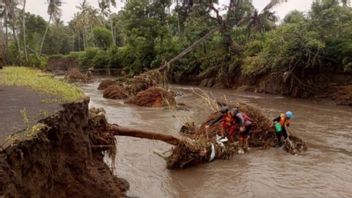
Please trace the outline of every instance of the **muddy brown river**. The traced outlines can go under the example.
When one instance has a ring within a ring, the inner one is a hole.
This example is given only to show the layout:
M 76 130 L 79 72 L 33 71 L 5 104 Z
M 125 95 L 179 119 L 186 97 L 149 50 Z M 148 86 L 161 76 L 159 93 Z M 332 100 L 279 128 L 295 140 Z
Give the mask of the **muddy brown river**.
M 130 184 L 129 196 L 136 197 L 208 197 L 265 198 L 269 197 L 276 198 L 282 197 L 309 198 L 323 197 L 334 198 L 352 197 L 352 108 L 340 106 L 323 102 L 294 99 L 276 96 L 236 92 L 232 90 L 202 89 L 214 96 L 221 97 L 225 96 L 229 101 L 237 99 L 253 104 L 262 108 L 269 117 L 273 117 L 279 113 L 289 110 L 293 111 L 295 115 L 291 129 L 293 133 L 306 141 L 309 147 L 307 152 L 294 156 L 287 153 L 281 149 L 273 148 L 264 150 L 252 149 L 248 154 L 235 156 L 232 160 L 218 160 L 213 162 L 182 170 L 167 170 L 165 161 L 154 153 L 168 151 L 172 146 L 162 142 L 126 137 L 119 137 L 117 143 L 118 155 L 115 163 L 116 169 L 115 174 L 128 180 Z M 182 91 L 184 95 L 176 97 L 177 102 L 181 102 L 191 107 L 190 111 L 180 110 L 176 111 L 167 109 L 153 108 L 143 108 L 124 104 L 120 101 L 104 99 L 101 92 L 97 90 L 98 82 L 82 85 L 82 89 L 91 97 L 91 106 L 102 107 L 106 110 L 109 122 L 124 126 L 176 135 L 185 120 L 194 120 L 197 124 L 205 120 L 210 111 L 205 102 L 192 92 L 193 87 L 178 86 L 174 85 L 172 89 Z

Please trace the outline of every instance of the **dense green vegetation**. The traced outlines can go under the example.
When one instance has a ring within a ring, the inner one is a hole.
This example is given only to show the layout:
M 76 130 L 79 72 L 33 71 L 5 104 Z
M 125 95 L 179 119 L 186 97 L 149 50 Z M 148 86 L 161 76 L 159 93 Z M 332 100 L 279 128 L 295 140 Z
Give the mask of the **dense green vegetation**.
M 24 6 L 16 4 L 14 0 L 6 3 L 7 14 L 2 15 L 6 31 L 6 43 L 3 59 L 7 64 L 45 66 L 47 58 L 52 55 L 60 54 L 75 58 L 82 68 L 94 67 L 101 68 L 120 68 L 131 74 L 136 74 L 148 69 L 159 67 L 206 34 L 215 28 L 220 28 L 209 39 L 194 48 L 190 53 L 174 62 L 170 68 L 169 77 L 175 81 L 180 81 L 188 76 L 201 80 L 212 76 L 229 87 L 240 76 L 256 77 L 275 71 L 288 71 L 299 77 L 303 77 L 321 72 L 343 72 L 352 70 L 352 9 L 348 6 L 347 1 L 329 0 L 318 0 L 313 3 L 309 13 L 303 13 L 296 11 L 291 11 L 280 23 L 272 10 L 274 6 L 285 1 L 273 0 L 259 13 L 250 1 L 236 0 L 231 0 L 225 12 L 220 12 L 215 6 L 218 1 L 180 1 L 162 0 L 157 1 L 141 0 L 127 0 L 123 9 L 117 13 L 111 12 L 111 7 L 116 5 L 115 0 L 99 0 L 99 8 L 92 7 L 84 0 L 80 4 L 79 9 L 72 20 L 66 26 L 60 19 L 60 12 L 61 0 L 49 1 L 48 12 L 51 16 L 48 22 L 40 17 L 25 12 Z

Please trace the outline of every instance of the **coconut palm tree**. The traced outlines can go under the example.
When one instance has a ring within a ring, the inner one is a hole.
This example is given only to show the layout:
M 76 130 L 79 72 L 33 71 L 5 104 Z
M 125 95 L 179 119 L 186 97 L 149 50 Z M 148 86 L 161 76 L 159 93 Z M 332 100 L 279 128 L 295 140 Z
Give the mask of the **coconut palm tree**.
M 246 19 L 243 20 L 243 22 L 247 23 L 247 29 L 250 31 L 247 33 L 251 34 L 253 32 L 260 32 L 262 33 L 269 30 L 273 29 L 278 18 L 272 10 L 275 6 L 283 2 L 287 2 L 287 0 L 271 0 L 264 8 L 259 14 L 258 10 L 254 9 L 253 13 Z
M 350 4 L 350 0 L 341 0 L 341 1 L 343 5 L 344 6 L 348 6 Z
M 2 37 L 4 37 L 3 28 L 3 21 L 5 13 L 5 3 L 1 0 L 0 1 L 0 44 L 1 50 L 0 48 L 1 52 L 0 61 L 0 66 L 5 65 L 6 63 L 6 57 L 5 53 L 6 49 L 4 46 L 6 44 L 2 43 L 6 40 Z
M 48 8 L 47 12 L 49 15 L 49 19 L 47 25 L 47 27 L 44 34 L 41 42 L 39 51 L 39 55 L 41 55 L 42 51 L 42 50 L 46 36 L 50 26 L 50 22 L 51 22 L 53 18 L 56 19 L 61 17 L 61 9 L 62 1 L 60 0 L 47 0 L 48 4 Z
M 87 48 L 90 34 L 89 33 L 93 28 L 95 26 L 99 26 L 103 25 L 102 21 L 99 17 L 99 13 L 98 10 L 89 5 L 86 0 L 84 0 L 76 7 L 79 11 L 79 13 L 76 13 L 72 21 L 71 20 L 71 25 L 75 32 L 79 34 L 79 35 L 82 34 L 83 38 L 82 37 L 83 43 L 83 49 Z
M 101 15 L 104 17 L 109 18 L 111 15 L 111 6 L 116 7 L 116 1 L 114 0 L 99 0 L 98 2 L 100 10 L 101 10 Z M 111 17 L 110 20 L 110 25 L 112 37 L 113 45 L 117 44 L 116 43 L 114 34 L 113 21 Z
M 23 49 L 24 49 L 25 60 L 28 62 L 27 46 L 26 41 L 26 28 L 25 15 L 26 17 L 25 13 L 26 5 L 26 0 L 23 0 L 22 18 L 22 23 L 23 39 L 23 47 L 24 45 Z
M 18 51 L 18 60 L 21 61 L 21 54 L 22 54 L 19 41 L 17 37 L 17 28 L 16 24 L 18 24 L 17 17 L 18 14 L 19 16 L 19 9 L 17 8 L 18 2 L 17 0 L 2 0 L 3 5 L 5 5 L 4 10 L 3 16 L 5 24 L 5 46 L 6 50 L 5 51 L 7 55 L 8 41 L 8 25 L 10 25 L 12 30 L 12 34 L 14 42 L 15 42 L 16 48 Z

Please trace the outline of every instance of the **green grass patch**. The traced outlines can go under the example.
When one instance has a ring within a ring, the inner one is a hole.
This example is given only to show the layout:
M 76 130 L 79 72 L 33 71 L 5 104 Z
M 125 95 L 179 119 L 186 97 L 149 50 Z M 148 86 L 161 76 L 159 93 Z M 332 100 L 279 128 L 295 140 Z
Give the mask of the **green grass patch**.
M 49 126 L 46 126 L 48 125 L 41 123 L 39 123 L 35 125 L 24 130 L 20 132 L 14 133 L 6 137 L 4 142 L 0 146 L 4 148 L 8 147 L 7 146 L 15 144 L 17 142 L 25 141 L 26 140 L 30 140 L 38 136 L 39 133 L 44 130 L 49 130 Z
M 35 69 L 24 67 L 4 67 L 0 72 L 0 85 L 17 86 L 21 86 L 28 87 L 36 91 L 46 94 L 48 94 L 55 97 L 55 102 L 66 103 L 78 101 L 84 97 L 84 93 L 77 87 L 62 81 L 55 79 L 51 75 Z

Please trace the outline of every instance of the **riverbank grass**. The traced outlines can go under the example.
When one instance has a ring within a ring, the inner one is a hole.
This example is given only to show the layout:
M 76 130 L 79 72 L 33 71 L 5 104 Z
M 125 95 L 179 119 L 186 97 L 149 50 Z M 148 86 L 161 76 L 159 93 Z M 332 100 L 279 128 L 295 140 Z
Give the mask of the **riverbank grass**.
M 36 91 L 53 96 L 55 98 L 54 101 L 60 103 L 66 103 L 78 101 L 84 98 L 84 94 L 79 88 L 75 86 L 59 80 L 55 79 L 50 75 L 39 70 L 34 69 L 26 67 L 17 67 L 4 67 L 0 72 L 0 85 L 15 86 L 21 86 L 28 87 Z

